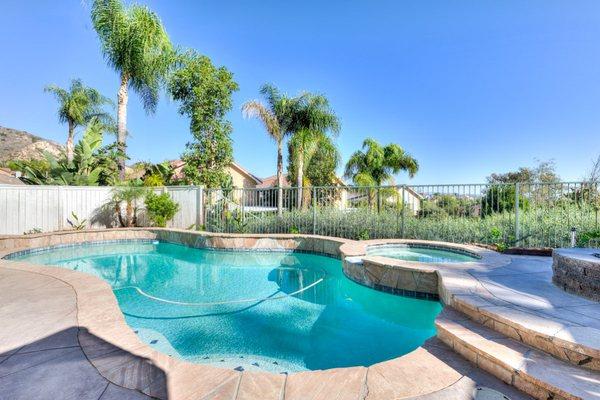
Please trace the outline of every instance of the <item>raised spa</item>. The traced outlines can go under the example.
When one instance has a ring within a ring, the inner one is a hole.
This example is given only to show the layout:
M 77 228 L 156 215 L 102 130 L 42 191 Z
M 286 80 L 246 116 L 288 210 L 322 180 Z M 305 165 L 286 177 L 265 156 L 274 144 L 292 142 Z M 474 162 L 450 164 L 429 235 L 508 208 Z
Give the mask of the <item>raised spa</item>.
M 90 273 L 103 279 L 111 285 L 127 322 L 145 342 L 164 353 L 198 363 L 209 363 L 239 370 L 259 369 L 277 372 L 287 372 L 361 365 L 366 366 L 406 354 L 435 334 L 434 319 L 441 309 L 440 303 L 382 293 L 355 283 L 343 276 L 340 260 L 320 255 L 294 252 L 234 251 L 199 249 L 176 244 L 146 241 L 128 241 L 116 243 L 86 244 L 45 250 L 16 255 L 12 258 Z
M 479 260 L 479 257 L 474 254 L 464 251 L 447 248 L 435 247 L 416 244 L 401 244 L 396 243 L 392 244 L 369 246 L 367 249 L 367 255 L 374 255 L 381 256 L 408 261 L 430 263 L 450 263 L 473 262 Z

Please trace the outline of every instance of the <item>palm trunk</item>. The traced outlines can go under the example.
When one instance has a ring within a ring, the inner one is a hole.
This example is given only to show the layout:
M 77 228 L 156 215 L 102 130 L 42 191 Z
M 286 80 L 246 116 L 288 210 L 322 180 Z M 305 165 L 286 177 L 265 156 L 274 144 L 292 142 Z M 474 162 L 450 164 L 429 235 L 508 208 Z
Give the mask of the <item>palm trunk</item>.
M 127 227 L 132 227 L 133 225 L 133 214 L 134 214 L 133 210 L 133 206 L 132 201 L 127 201 L 126 206 L 126 213 L 127 223 Z
M 117 121 L 118 125 L 117 138 L 118 148 L 122 154 L 119 155 L 118 164 L 120 181 L 125 179 L 125 160 L 124 156 L 126 149 L 126 138 L 127 130 L 126 125 L 127 113 L 128 91 L 128 83 L 129 77 L 125 74 L 121 74 L 121 81 L 118 93 L 118 100 Z
M 297 176 L 297 208 L 300 209 L 302 205 L 303 192 L 302 188 L 303 184 L 303 178 L 304 158 L 303 149 L 298 149 Z
M 278 215 L 282 217 L 283 205 L 283 163 L 282 144 L 282 140 L 277 141 L 277 152 L 278 150 L 277 159 L 277 182 L 278 190 L 277 209 Z
M 74 155 L 74 123 L 71 119 L 68 122 L 68 135 L 66 143 L 66 151 L 67 163 L 69 164 L 73 161 Z

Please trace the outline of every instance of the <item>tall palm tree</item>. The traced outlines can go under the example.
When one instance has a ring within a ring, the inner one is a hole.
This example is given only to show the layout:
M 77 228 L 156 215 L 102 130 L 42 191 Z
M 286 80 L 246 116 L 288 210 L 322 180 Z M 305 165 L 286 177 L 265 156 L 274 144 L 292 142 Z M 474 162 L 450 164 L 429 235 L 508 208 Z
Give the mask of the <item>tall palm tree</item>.
M 156 108 L 159 96 L 159 89 L 174 59 L 174 51 L 169 38 L 158 16 L 146 7 L 134 4 L 128 7 L 124 6 L 120 0 L 94 0 L 91 14 L 92 22 L 101 42 L 103 52 L 108 64 L 119 73 L 120 83 L 118 92 L 117 131 L 117 142 L 121 151 L 125 154 L 127 129 L 126 124 L 128 96 L 129 86 L 140 95 L 146 113 L 153 113 Z M 122 180 L 125 175 L 125 157 L 119 157 L 119 172 Z
M 304 166 L 309 164 L 312 157 L 315 153 L 319 142 L 323 140 L 323 136 L 330 132 L 336 135 L 339 133 L 340 125 L 337 117 L 330 107 L 328 100 L 323 95 L 315 95 L 307 93 L 301 105 L 297 125 L 298 130 L 293 133 L 292 140 L 294 143 L 293 150 L 298 154 L 292 155 L 295 159 L 297 186 L 297 207 L 300 208 L 302 204 L 303 193 L 301 189 L 304 185 Z
M 67 123 L 68 127 L 68 132 L 66 144 L 66 152 L 67 162 L 72 163 L 74 154 L 74 143 L 75 129 L 88 123 L 94 118 L 106 125 L 112 125 L 113 121 L 111 115 L 103 110 L 104 105 L 113 105 L 112 101 L 102 95 L 95 89 L 85 86 L 80 79 L 73 79 L 68 90 L 55 85 L 49 85 L 44 88 L 44 91 L 53 94 L 59 102 L 58 116 L 61 123 Z
M 282 215 L 283 203 L 283 142 L 286 136 L 298 130 L 300 113 L 306 96 L 302 95 L 295 97 L 289 97 L 278 90 L 275 86 L 269 84 L 265 84 L 260 88 L 260 92 L 264 97 L 267 103 L 265 104 L 258 100 L 247 101 L 242 107 L 242 111 L 245 117 L 254 117 L 259 119 L 263 124 L 269 135 L 277 144 L 277 162 L 278 214 Z
M 417 173 L 419 166 L 417 160 L 407 153 L 398 144 L 389 144 L 385 146 L 380 145 L 377 141 L 371 138 L 368 138 L 363 141 L 362 149 L 352 154 L 345 167 L 345 177 L 352 180 L 355 185 L 371 187 L 376 186 L 378 187 L 393 180 L 393 175 L 401 171 L 407 171 L 411 178 Z M 369 203 L 372 201 L 369 196 Z M 379 200 L 376 205 L 379 207 Z

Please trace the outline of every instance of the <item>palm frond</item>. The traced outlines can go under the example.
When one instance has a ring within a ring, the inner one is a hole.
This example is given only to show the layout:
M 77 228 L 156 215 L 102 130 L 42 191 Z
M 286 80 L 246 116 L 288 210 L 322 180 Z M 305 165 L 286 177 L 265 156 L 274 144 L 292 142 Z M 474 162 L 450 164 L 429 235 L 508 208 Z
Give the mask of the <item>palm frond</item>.
M 258 118 L 262 122 L 271 138 L 276 141 L 280 141 L 282 138 L 282 132 L 278 121 L 276 117 L 269 108 L 268 108 L 258 100 L 254 100 L 246 103 L 242 106 L 242 111 L 245 118 Z

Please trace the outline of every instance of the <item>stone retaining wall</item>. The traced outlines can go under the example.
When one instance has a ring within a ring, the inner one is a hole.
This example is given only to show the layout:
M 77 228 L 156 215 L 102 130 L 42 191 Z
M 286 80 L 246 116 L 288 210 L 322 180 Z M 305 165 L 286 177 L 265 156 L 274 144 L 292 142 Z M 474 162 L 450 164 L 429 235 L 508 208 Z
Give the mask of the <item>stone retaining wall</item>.
M 553 253 L 553 282 L 567 292 L 586 297 L 596 301 L 600 301 L 600 258 L 594 256 L 593 253 L 600 253 L 600 249 L 556 249 Z

